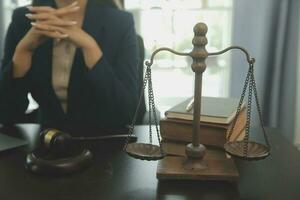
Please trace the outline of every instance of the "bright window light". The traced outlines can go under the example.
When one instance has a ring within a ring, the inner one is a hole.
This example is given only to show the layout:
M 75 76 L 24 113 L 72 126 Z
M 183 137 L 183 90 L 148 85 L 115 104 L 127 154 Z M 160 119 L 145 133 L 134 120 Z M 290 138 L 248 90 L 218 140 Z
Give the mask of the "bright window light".
M 208 28 L 207 36 L 208 40 L 207 51 L 212 52 L 221 50 L 232 44 L 231 43 L 232 11 L 232 0 L 150 0 L 125 0 L 125 8 L 134 15 L 137 31 L 142 37 L 144 41 L 146 54 L 144 59 L 149 59 L 152 52 L 158 48 L 163 47 L 169 47 L 181 52 L 189 52 L 192 50 L 193 26 L 199 22 L 203 22 L 207 24 Z M 194 91 L 194 74 L 190 67 L 192 60 L 188 58 L 177 56 L 167 52 L 161 52 L 154 58 L 156 59 L 153 66 L 153 85 L 158 109 L 163 113 L 168 108 L 188 97 L 193 96 Z M 221 56 L 208 58 L 206 62 L 208 66 L 203 76 L 203 96 L 228 96 L 228 91 L 230 68 L 230 53 Z

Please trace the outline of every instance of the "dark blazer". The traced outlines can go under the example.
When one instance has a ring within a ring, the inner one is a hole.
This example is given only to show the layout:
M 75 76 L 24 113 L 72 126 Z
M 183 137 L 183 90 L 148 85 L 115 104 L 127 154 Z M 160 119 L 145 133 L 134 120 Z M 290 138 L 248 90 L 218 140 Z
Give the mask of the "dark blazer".
M 138 96 L 138 69 L 137 71 L 138 57 L 136 36 L 132 14 L 107 6 L 100 5 L 93 0 L 88 0 L 83 26 L 83 29 L 95 39 L 103 51 L 103 56 L 96 64 L 93 69 L 89 71 L 85 65 L 82 51 L 77 48 L 70 77 L 68 93 L 68 110 L 66 114 L 64 112 L 52 86 L 52 50 L 53 40 L 49 39 L 46 43 L 42 45 L 34 52 L 31 69 L 23 78 L 15 79 L 12 78 L 12 58 L 16 46 L 30 28 L 30 22 L 24 15 L 29 11 L 24 7 L 18 8 L 14 11 L 11 23 L 7 33 L 6 42 L 0 77 L 0 123 L 10 122 L 9 123 L 18 121 L 18 119 L 25 111 L 28 105 L 27 93 L 30 92 L 39 105 L 39 116 L 40 123 L 49 126 L 59 127 L 80 124 L 108 126 L 122 126 L 130 122 L 137 104 Z

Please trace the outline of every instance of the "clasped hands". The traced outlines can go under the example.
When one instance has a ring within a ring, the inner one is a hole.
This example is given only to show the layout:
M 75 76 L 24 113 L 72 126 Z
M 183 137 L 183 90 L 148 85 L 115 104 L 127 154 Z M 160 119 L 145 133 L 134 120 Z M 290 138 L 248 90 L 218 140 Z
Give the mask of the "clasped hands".
M 48 37 L 56 39 L 68 39 L 74 43 L 77 47 L 84 48 L 88 43 L 87 39 L 91 37 L 78 26 L 76 21 L 71 21 L 63 18 L 69 14 L 79 11 L 80 7 L 79 8 L 77 1 L 68 6 L 56 9 L 51 7 L 45 6 L 41 6 L 35 7 L 29 6 L 28 8 L 31 13 L 27 14 L 26 13 L 26 17 L 33 21 L 31 23 L 34 32 L 39 35 Z
M 61 40 L 64 39 L 69 40 L 77 46 L 75 47 L 82 49 L 83 54 L 85 63 L 88 69 L 92 69 L 97 62 L 101 58 L 103 54 L 101 49 L 93 37 L 83 30 L 81 28 L 76 21 L 67 20 L 65 17 L 72 13 L 78 12 L 81 9 L 76 1 L 68 6 L 56 9 L 51 7 L 46 6 L 28 7 L 30 13 L 26 14 L 26 17 L 32 21 L 31 23 L 32 27 L 26 34 L 18 44 L 16 49 L 15 56 L 15 63 L 17 58 L 25 58 L 25 56 L 30 57 L 36 48 L 43 44 L 49 38 Z M 20 69 L 17 69 L 16 77 L 23 76 L 29 69 L 31 64 L 31 60 L 28 60 L 28 64 L 15 67 Z

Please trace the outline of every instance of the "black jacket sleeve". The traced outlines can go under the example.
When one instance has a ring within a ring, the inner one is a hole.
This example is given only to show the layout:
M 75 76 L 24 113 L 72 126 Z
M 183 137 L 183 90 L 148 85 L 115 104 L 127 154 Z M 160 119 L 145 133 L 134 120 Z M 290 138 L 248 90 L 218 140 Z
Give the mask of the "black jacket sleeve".
M 118 43 L 118 51 L 113 61 L 109 62 L 105 55 L 97 62 L 93 69 L 87 72 L 87 79 L 94 91 L 97 98 L 101 98 L 101 102 L 102 102 L 109 107 L 110 111 L 114 113 L 116 117 L 120 117 L 122 122 L 128 123 L 132 118 L 137 105 L 138 97 L 138 60 L 137 37 L 135 31 L 133 19 L 132 15 L 128 14 L 128 17 L 126 21 L 126 27 Z M 113 99 L 115 103 L 114 106 L 110 101 Z
M 4 56 L 1 63 L 0 76 L 0 123 L 13 123 L 18 122 L 21 117 L 23 116 L 27 108 L 28 104 L 27 93 L 28 95 L 28 85 L 26 79 L 26 77 L 14 79 L 13 74 L 12 66 L 13 68 L 12 59 L 16 47 L 21 38 L 17 32 L 19 27 L 18 18 L 23 14 L 17 11 L 19 10 L 15 10 L 12 17 L 12 21 L 8 29 L 5 41 Z

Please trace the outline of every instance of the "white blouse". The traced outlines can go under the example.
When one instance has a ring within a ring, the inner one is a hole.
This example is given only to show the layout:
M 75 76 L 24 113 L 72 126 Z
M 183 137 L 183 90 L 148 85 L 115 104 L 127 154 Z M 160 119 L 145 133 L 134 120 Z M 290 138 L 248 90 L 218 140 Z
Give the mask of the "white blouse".
M 76 46 L 69 41 L 67 40 L 55 40 L 54 43 L 53 47 L 52 68 L 52 82 L 53 88 L 58 98 L 65 113 L 67 112 L 67 109 L 68 91 L 70 75 L 74 58 L 76 49 Z

